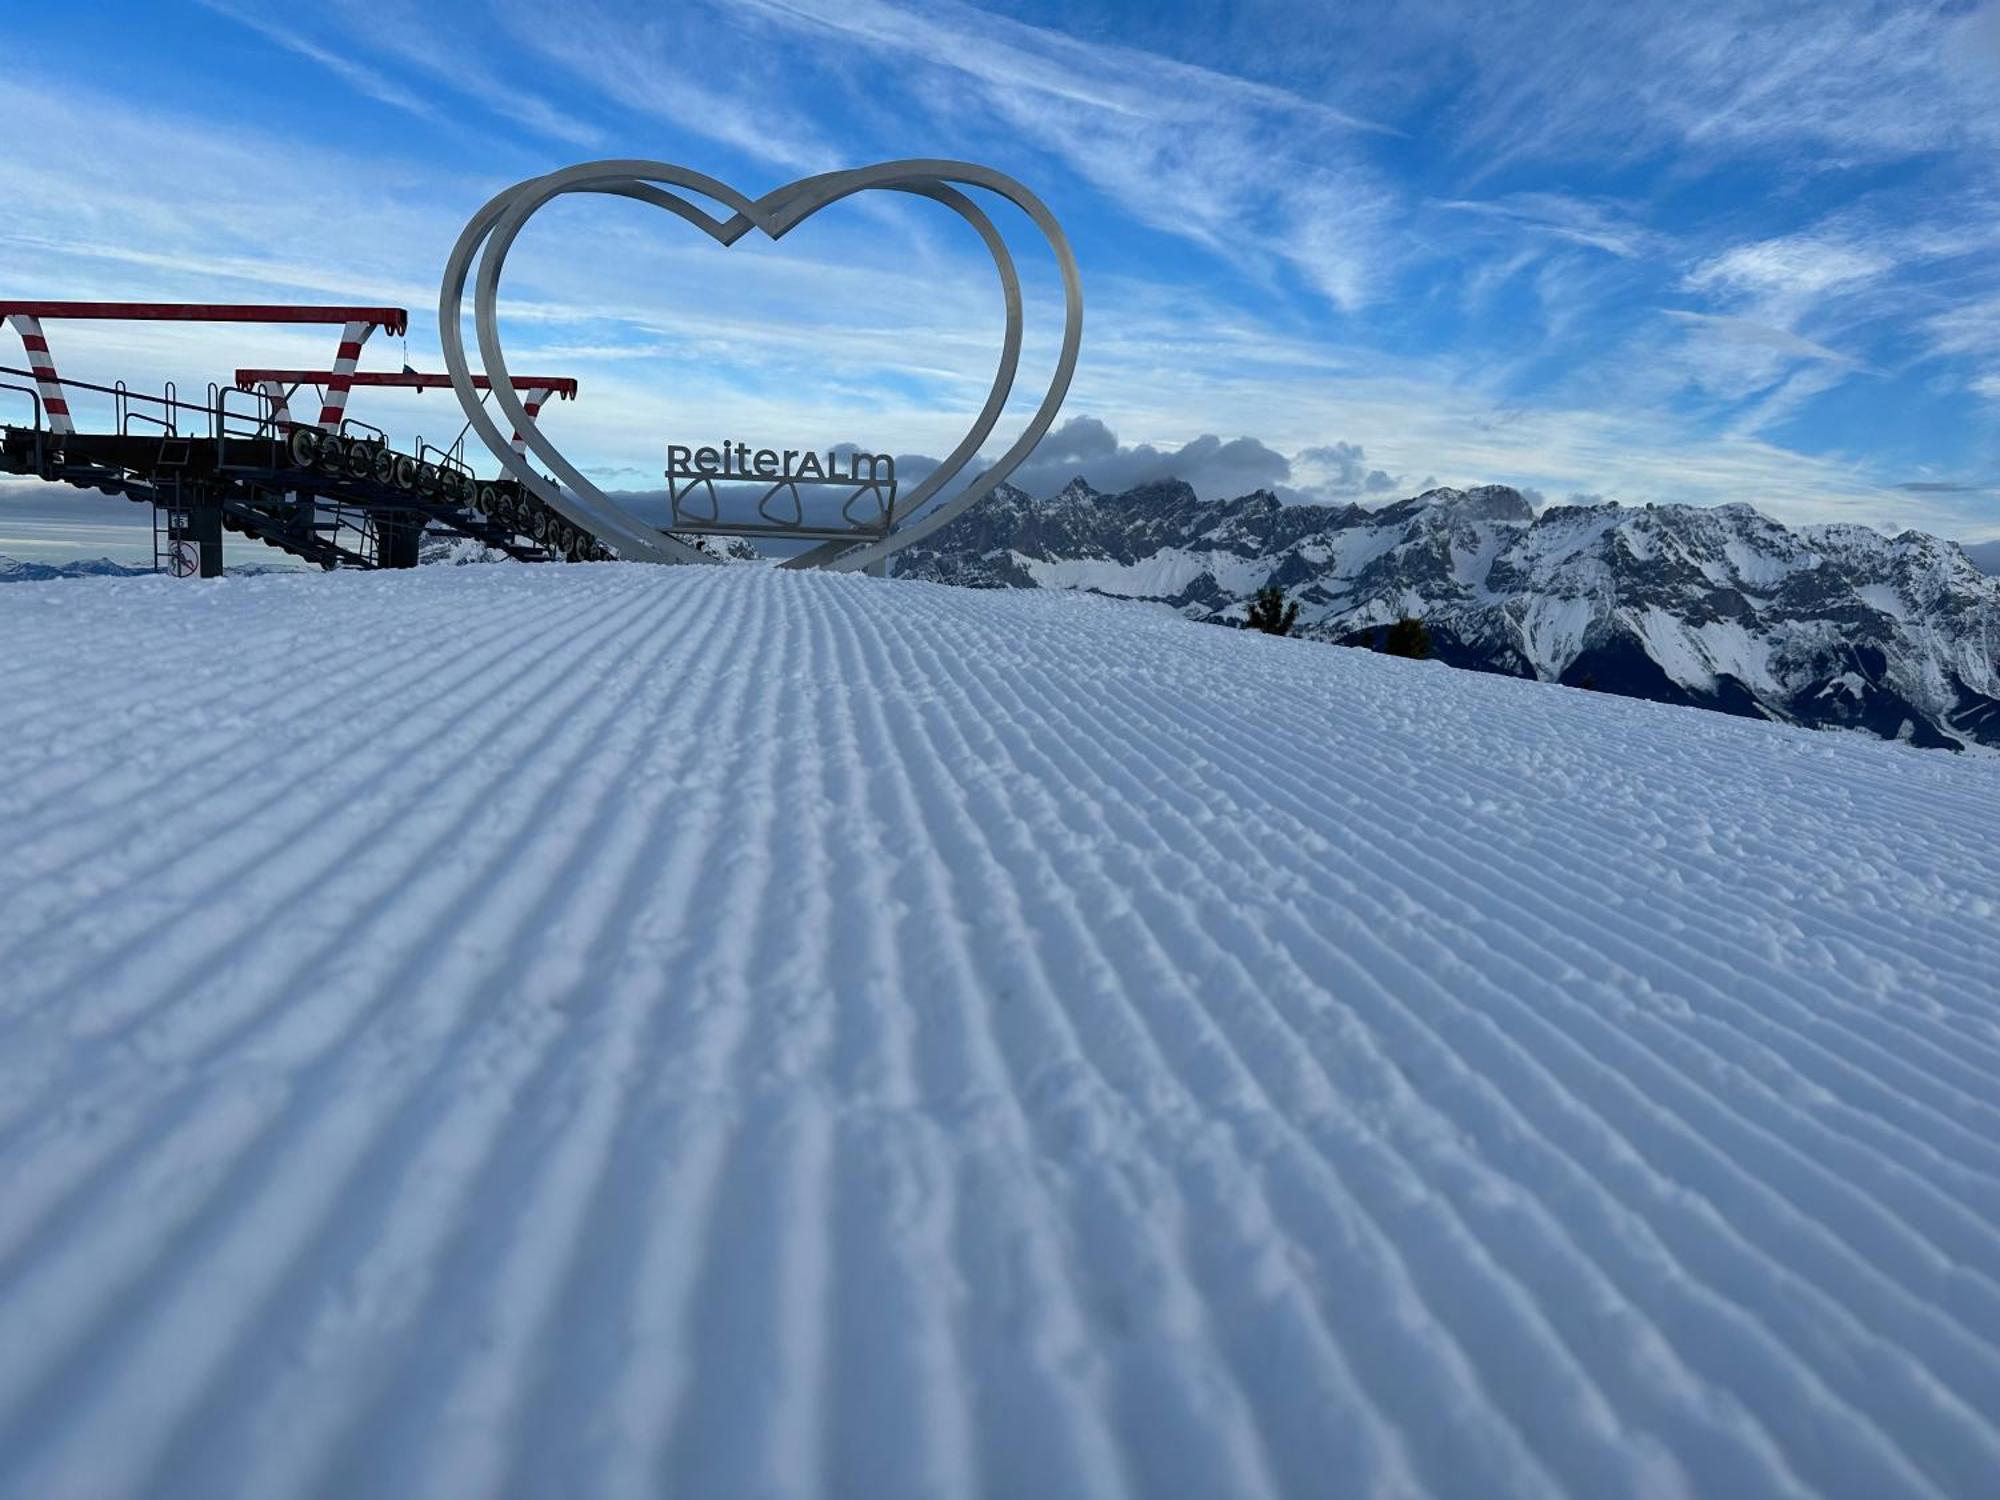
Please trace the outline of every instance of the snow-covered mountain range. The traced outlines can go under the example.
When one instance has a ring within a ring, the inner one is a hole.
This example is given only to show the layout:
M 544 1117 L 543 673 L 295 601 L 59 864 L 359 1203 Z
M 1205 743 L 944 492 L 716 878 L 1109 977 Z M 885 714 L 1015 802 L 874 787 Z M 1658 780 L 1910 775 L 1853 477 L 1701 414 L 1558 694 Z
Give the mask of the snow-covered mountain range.
M 25 560 L 0 555 L 0 582 L 34 582 L 73 577 L 111 576 L 120 577 L 148 574 L 154 571 L 151 566 L 134 563 L 122 563 L 106 557 L 70 560 L 54 563 Z
M 1272 582 L 1302 604 L 1298 634 L 1348 645 L 1371 643 L 1402 616 L 1424 620 L 1439 658 L 1456 665 L 1819 727 L 1851 727 L 1931 747 L 2000 742 L 2000 581 L 1983 575 L 1957 544 L 1913 531 L 1890 537 L 1854 524 L 1788 528 L 1741 504 L 1720 507 L 1568 505 L 1537 511 L 1513 488 L 1438 489 L 1380 508 L 1286 505 L 1266 491 L 1225 502 L 1204 502 L 1181 480 L 1160 481 L 1111 496 L 1078 479 L 1045 501 L 1009 487 L 898 560 L 898 575 L 983 587 L 1075 588 L 1163 603 L 1196 620 L 1240 623 L 1250 596 Z
M 19 582 L 38 582 L 69 578 L 108 577 L 142 577 L 154 575 L 158 570 L 149 563 L 117 560 L 107 557 L 50 562 L 18 559 L 0 554 L 0 583 Z M 246 564 L 231 563 L 227 571 L 233 576 L 255 576 L 268 573 L 312 571 L 290 562 Z

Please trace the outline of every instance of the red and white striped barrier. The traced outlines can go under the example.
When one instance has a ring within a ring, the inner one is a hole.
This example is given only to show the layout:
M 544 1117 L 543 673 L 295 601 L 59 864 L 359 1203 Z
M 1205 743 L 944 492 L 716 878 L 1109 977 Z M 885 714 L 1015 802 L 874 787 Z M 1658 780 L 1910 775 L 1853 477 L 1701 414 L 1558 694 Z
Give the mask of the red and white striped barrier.
M 256 388 L 270 404 L 273 422 L 281 435 L 288 434 L 293 426 L 289 405 L 291 389 L 276 381 L 268 380 L 258 382 Z
M 531 420 L 535 419 L 542 407 L 554 392 L 550 386 L 528 386 L 515 381 L 516 389 L 522 393 L 524 410 Z M 514 451 L 525 458 L 527 451 L 525 435 L 517 431 L 512 434 L 511 445 Z
M 350 321 L 345 326 L 333 366 L 325 387 L 319 425 L 324 432 L 337 432 L 340 426 L 362 347 L 373 325 L 364 322 Z
M 0 314 L 22 339 L 51 430 L 64 435 L 76 430 L 41 322 L 43 318 L 124 321 L 188 321 L 340 324 L 342 331 L 333 370 L 328 376 L 319 425 L 331 432 L 339 427 L 363 343 L 377 327 L 398 335 L 407 330 L 407 311 L 397 308 L 380 307 L 0 301 Z
M 36 384 L 50 431 L 62 435 L 72 434 L 75 430 L 66 399 L 39 318 L 27 313 L 9 313 L 6 321 L 21 338 Z

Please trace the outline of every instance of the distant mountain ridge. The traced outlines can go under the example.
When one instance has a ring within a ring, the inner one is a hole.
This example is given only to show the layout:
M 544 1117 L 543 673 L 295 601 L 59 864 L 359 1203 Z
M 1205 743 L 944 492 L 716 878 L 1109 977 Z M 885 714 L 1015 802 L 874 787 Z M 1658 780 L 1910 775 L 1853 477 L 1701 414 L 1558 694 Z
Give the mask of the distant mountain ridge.
M 160 571 L 149 563 L 123 563 L 107 557 L 71 560 L 59 563 L 34 562 L 0 555 L 0 583 L 45 581 L 57 579 L 83 577 L 133 577 L 153 575 Z M 230 576 L 252 576 L 275 573 L 292 573 L 308 571 L 294 564 L 232 564 L 228 569 Z
M 43 563 L 0 556 L 0 582 L 43 581 L 60 578 L 91 576 L 136 576 L 155 572 L 151 565 L 124 564 L 105 557 L 67 561 L 62 563 Z
M 1856 728 L 1926 746 L 2000 745 L 2000 579 L 1986 576 L 1959 545 L 1910 530 L 1892 538 L 1853 524 L 1787 528 L 1746 506 L 1554 506 L 1537 514 L 1519 491 L 1503 486 L 1435 490 L 1383 507 L 1286 505 L 1267 492 L 1205 503 L 1181 480 L 1160 480 L 1112 496 L 1077 479 L 1044 501 L 1009 486 L 897 559 L 897 575 L 979 587 L 1074 588 L 1162 603 L 1193 619 L 1238 624 L 1257 588 L 1275 582 L 1301 604 L 1299 635 L 1350 645 L 1374 643 L 1396 618 L 1423 618 L 1440 659 L 1454 665 L 1814 726 Z M 151 573 L 150 567 L 99 559 L 50 564 L 0 557 L 0 582 Z
M 1747 506 L 1553 506 L 1539 513 L 1512 487 L 1440 488 L 1384 507 L 1287 505 L 1263 491 L 1225 502 L 1202 502 L 1183 481 L 1162 480 L 1111 496 L 1077 479 L 1045 501 L 1008 487 L 897 559 L 896 574 L 978 587 L 1063 587 L 1160 602 L 1196 620 L 1239 623 L 1255 590 L 1274 582 L 1302 604 L 1297 634 L 1344 644 L 1370 644 L 1398 617 L 1422 618 L 1442 660 L 1455 665 L 1812 726 L 1856 728 L 1926 746 L 2000 745 L 2000 581 L 1983 575 L 1957 544 L 1912 531 L 1891 538 L 1856 524 L 1787 528 Z

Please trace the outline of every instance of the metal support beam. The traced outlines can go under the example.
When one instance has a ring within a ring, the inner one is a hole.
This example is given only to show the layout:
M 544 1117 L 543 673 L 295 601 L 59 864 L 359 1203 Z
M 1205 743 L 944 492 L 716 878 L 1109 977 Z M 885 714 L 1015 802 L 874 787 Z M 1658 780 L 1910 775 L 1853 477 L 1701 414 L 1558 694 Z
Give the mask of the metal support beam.
M 386 568 L 402 569 L 417 567 L 419 560 L 421 538 L 424 528 L 424 517 L 418 514 L 395 513 L 381 515 L 377 521 L 379 566 Z
M 203 496 L 187 507 L 188 522 L 186 535 L 198 545 L 200 560 L 199 577 L 206 579 L 224 576 L 223 553 L 223 513 L 220 504 Z
M 336 428 L 348 391 L 358 388 L 451 389 L 453 380 L 449 374 L 427 374 L 406 369 L 401 372 L 361 372 L 353 369 L 324 371 L 260 369 L 237 369 L 235 378 L 238 389 L 260 391 L 272 405 L 273 417 L 281 432 L 290 430 L 289 402 L 292 394 L 300 385 L 309 383 L 324 386 L 331 401 L 337 386 L 341 408 L 331 408 L 334 426 L 328 426 L 324 411 L 321 426 L 328 431 Z M 552 396 L 571 401 L 578 395 L 578 381 L 573 377 L 522 376 L 514 377 L 515 389 L 521 394 L 527 415 L 533 419 Z M 525 457 L 527 449 L 525 436 L 517 430 L 512 443 L 515 452 Z M 491 387 L 484 375 L 474 377 L 475 388 L 483 391 Z

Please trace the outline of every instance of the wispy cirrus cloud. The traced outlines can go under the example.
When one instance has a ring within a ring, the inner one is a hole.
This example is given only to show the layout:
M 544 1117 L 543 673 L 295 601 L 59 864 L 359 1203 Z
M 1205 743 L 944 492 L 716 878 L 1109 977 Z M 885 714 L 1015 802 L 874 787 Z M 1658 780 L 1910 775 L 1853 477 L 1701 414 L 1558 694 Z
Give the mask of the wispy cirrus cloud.
M 370 0 L 364 5 L 336 0 L 312 13 L 323 23 L 341 27 L 339 39 L 318 40 L 289 21 L 274 20 L 269 10 L 236 0 L 197 0 L 203 7 L 242 26 L 270 42 L 321 67 L 358 93 L 434 125 L 454 125 L 454 115 L 443 101 L 443 90 L 477 102 L 496 115 L 515 121 L 535 134 L 579 146 L 596 146 L 604 140 L 603 131 L 548 103 L 535 89 L 501 77 L 477 55 L 478 28 L 462 26 L 447 34 L 434 24 L 435 9 L 414 7 L 403 0 Z M 408 86 L 387 75 L 376 59 L 385 57 L 429 80 L 427 87 Z
M 1785 152 L 1803 169 L 1833 168 L 2000 141 L 2000 73 L 1965 62 L 1965 50 L 1991 21 L 1956 5 L 1923 4 L 1804 7 L 1775 0 L 1719 5 L 1683 5 L 1643 0 L 1615 7 L 1493 6 L 1466 13 L 1460 46 L 1493 59 L 1468 86 L 1465 145 L 1501 159 L 1641 155 L 1672 148 L 1714 161 L 1747 152 Z
M 1398 131 L 1295 92 L 1113 43 L 1084 40 L 947 1 L 918 8 L 867 0 L 731 0 L 732 10 L 776 30 L 828 36 L 893 59 L 939 126 L 962 135 L 970 114 L 1057 157 L 1142 224 L 1188 239 L 1239 265 L 1288 265 L 1338 308 L 1355 308 L 1377 295 L 1399 196 L 1354 142 Z
M 1853 366 L 1858 363 L 1855 359 L 1784 328 L 1760 323 L 1750 319 L 1681 309 L 1664 309 L 1668 317 L 1711 334 L 1721 343 L 1757 351 L 1765 351 L 1788 358 L 1821 361 L 1836 365 Z
M 1807 234 L 1782 237 L 1736 245 L 1698 265 L 1685 279 L 1689 287 L 1726 289 L 1754 294 L 1814 295 L 1874 278 L 1895 265 L 1894 258 L 1879 249 L 1842 243 Z
M 275 19 L 265 10 L 231 0 L 196 0 L 200 5 L 241 25 L 279 47 L 316 64 L 365 97 L 433 123 L 443 122 L 445 115 L 434 102 L 384 76 L 379 71 L 309 37 L 291 25 Z
M 487 39 L 497 28 L 462 22 L 449 28 L 438 24 L 438 7 L 404 0 L 330 0 L 329 16 L 344 26 L 345 33 L 377 55 L 392 57 L 397 63 L 462 96 L 474 100 L 499 117 L 510 118 L 537 135 L 587 149 L 602 146 L 608 138 L 606 129 L 550 102 L 540 87 L 517 76 L 506 76 L 486 57 Z
M 555 17 L 541 0 L 495 0 L 494 17 L 517 48 L 544 63 L 554 65 L 609 102 L 640 117 L 664 122 L 687 134 L 714 141 L 750 159 L 798 171 L 824 170 L 840 163 L 834 141 L 795 104 L 784 69 L 773 60 L 745 53 L 736 55 L 729 70 L 702 66 L 701 58 L 714 52 L 702 28 L 707 18 L 691 7 L 649 7 L 641 13 L 622 12 L 583 0 L 576 0 Z
M 2000 292 L 1933 314 L 1923 324 L 1939 353 L 1966 354 L 1977 356 L 2000 356 Z
M 1631 258 L 1656 251 L 1663 238 L 1637 221 L 1628 205 L 1589 200 L 1552 192 L 1521 192 L 1486 200 L 1445 199 L 1436 204 L 1441 209 L 1502 219 L 1555 240 L 1599 250 L 1618 257 Z

